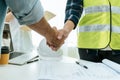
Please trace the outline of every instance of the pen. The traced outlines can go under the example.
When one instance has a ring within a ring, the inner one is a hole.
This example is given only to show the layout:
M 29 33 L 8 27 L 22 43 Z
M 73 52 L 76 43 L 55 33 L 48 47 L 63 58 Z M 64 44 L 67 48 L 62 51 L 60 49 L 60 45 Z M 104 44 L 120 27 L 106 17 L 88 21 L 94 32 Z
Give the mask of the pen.
M 89 68 L 85 65 L 79 63 L 81 62 L 76 61 L 76 65 L 77 64 L 86 69 L 87 69 Z
M 27 64 L 38 61 L 40 59 L 34 59 L 36 60 L 28 61 Z

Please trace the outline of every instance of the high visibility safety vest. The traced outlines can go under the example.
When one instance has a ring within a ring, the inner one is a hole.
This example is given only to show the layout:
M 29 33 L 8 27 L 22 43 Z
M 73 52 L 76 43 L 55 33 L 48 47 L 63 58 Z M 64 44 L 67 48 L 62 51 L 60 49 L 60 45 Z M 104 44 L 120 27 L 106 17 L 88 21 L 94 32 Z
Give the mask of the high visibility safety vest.
M 118 0 L 84 0 L 84 9 L 83 7 L 84 14 L 80 20 L 78 24 L 78 47 L 81 48 L 100 49 L 107 47 L 108 45 L 113 49 L 120 49 L 120 1 Z

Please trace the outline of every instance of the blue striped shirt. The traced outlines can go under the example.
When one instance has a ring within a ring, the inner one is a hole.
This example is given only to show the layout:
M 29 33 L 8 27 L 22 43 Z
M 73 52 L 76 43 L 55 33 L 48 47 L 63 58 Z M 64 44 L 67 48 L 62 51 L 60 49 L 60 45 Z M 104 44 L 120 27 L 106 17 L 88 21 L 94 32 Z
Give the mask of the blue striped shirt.
M 74 28 L 75 28 L 80 18 L 83 11 L 83 0 L 67 0 L 65 12 L 65 22 L 68 20 L 74 21 L 72 22 L 76 25 L 75 26 Z
M 2 38 L 3 31 L 4 25 L 4 21 L 7 9 L 7 7 L 9 7 L 13 13 L 14 15 L 22 26 L 22 24 L 28 25 L 33 24 L 39 21 L 43 16 L 43 8 L 40 2 L 40 0 L 0 0 L 0 48 L 1 48 Z M 1 53 L 1 49 L 0 50 Z

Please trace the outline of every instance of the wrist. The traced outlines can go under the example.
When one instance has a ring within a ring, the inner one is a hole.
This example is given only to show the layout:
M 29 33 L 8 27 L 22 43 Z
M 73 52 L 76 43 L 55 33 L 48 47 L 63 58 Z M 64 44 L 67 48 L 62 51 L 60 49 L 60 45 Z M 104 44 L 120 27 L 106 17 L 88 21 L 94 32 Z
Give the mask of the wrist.
M 69 33 L 72 31 L 75 25 L 74 24 L 71 20 L 70 20 L 66 21 L 66 22 L 64 26 L 64 30 Z
M 52 28 L 50 26 L 50 28 L 46 30 L 44 35 L 47 40 L 51 39 L 57 35 L 56 31 Z

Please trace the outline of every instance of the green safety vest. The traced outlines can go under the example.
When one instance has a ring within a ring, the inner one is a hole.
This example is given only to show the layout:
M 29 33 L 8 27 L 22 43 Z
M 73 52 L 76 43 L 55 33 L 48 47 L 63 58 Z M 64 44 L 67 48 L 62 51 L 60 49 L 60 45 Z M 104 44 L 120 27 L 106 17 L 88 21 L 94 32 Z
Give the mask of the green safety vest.
M 99 49 L 101 49 L 107 47 L 108 45 L 113 49 L 120 49 L 120 1 L 118 0 L 84 0 L 84 4 L 83 13 L 84 13 L 79 21 L 78 26 L 78 35 L 77 33 L 78 39 L 78 47 L 81 48 Z

